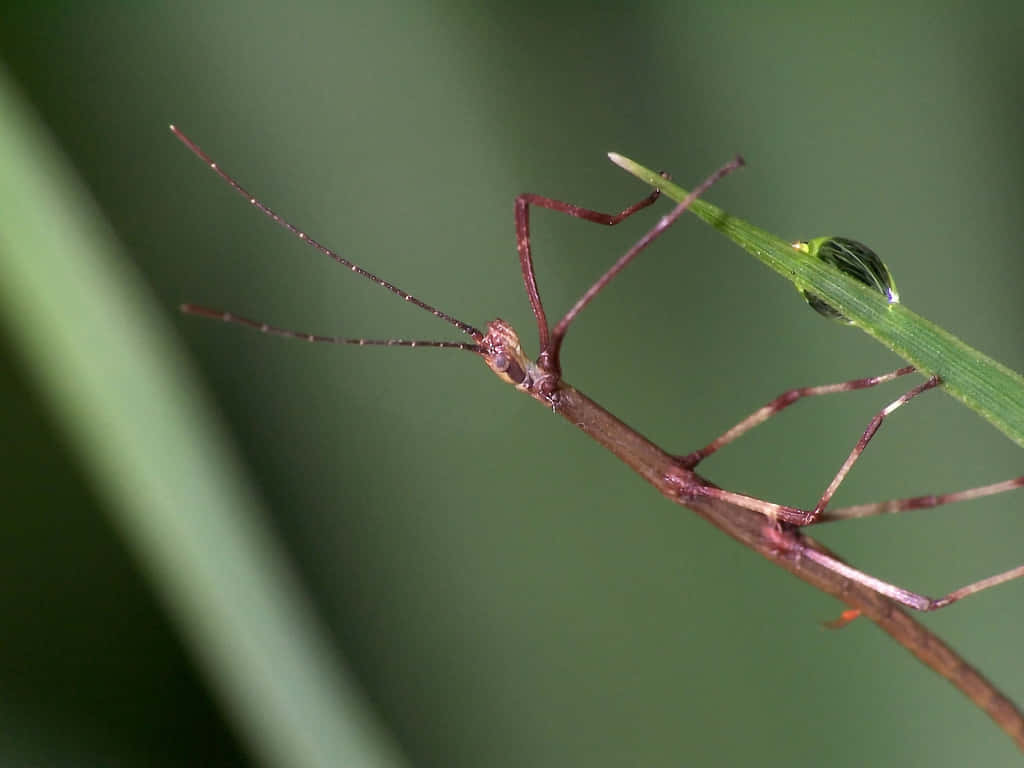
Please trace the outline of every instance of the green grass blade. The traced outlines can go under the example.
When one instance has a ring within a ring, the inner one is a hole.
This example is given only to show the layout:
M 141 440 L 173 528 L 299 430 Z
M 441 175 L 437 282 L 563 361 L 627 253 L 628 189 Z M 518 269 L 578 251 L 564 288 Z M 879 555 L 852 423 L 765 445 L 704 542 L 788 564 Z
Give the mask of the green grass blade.
M 387 737 L 380 732 L 354 689 L 281 549 L 262 524 L 263 510 L 243 474 L 216 416 L 207 403 L 164 315 L 102 221 L 102 217 L 0 68 L 0 320 L 53 417 L 168 610 L 242 736 L 263 763 L 289 766 L 392 765 L 398 762 Z M 4 509 L 7 515 L 33 514 L 31 509 Z
M 1019 445 L 1024 446 L 1024 377 L 968 345 L 945 330 L 899 304 L 890 304 L 882 295 L 816 259 L 793 248 L 789 242 L 729 214 L 699 198 L 689 210 L 802 290 L 808 290 L 821 297 L 856 325 L 927 375 L 938 374 L 943 380 L 943 389 L 977 412 Z M 680 203 L 688 192 L 630 159 L 613 153 L 608 156 L 618 165 L 645 182 L 661 189 L 666 196 Z

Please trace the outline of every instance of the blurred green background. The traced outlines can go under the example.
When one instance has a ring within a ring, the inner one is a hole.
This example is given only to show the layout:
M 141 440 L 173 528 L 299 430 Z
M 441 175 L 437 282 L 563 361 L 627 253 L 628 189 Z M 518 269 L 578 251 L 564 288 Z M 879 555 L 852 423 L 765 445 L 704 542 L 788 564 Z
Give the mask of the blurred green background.
M 0 23 L 0 58 L 102 211 L 166 320 L 190 351 L 183 375 L 200 376 L 283 545 L 373 715 L 413 766 L 812 765 L 1010 765 L 1020 754 L 969 702 L 865 621 L 833 633 L 818 628 L 842 608 L 655 494 L 598 445 L 491 377 L 472 356 L 441 351 L 334 348 L 285 342 L 175 313 L 179 301 L 205 303 L 302 330 L 370 337 L 451 338 L 450 328 L 330 263 L 260 217 L 174 140 L 165 127 L 173 120 L 270 205 L 345 256 L 474 325 L 500 315 L 536 346 L 515 252 L 511 201 L 524 190 L 613 211 L 646 193 L 603 155 L 615 149 L 691 185 L 738 151 L 749 166 L 711 191 L 714 203 L 786 238 L 847 234 L 871 244 L 889 264 L 905 304 L 1017 370 L 1024 369 L 1020 212 L 1023 206 L 1021 3 L 771 3 L 308 3 L 299 6 L 254 2 L 9 4 Z M 260 759 L 230 722 L 216 672 L 197 664 L 188 624 L 167 614 L 144 557 L 107 514 L 108 502 L 15 348 L 8 327 L 1 376 L 5 509 L 0 564 L 0 759 L 72 765 L 241 764 Z M 684 219 L 583 314 L 564 347 L 565 378 L 656 442 L 681 454 L 698 447 L 783 389 L 888 371 L 900 361 L 862 334 L 818 318 L 788 285 L 694 219 Z M 935 595 L 1022 561 L 1019 495 L 822 529 L 819 536 L 858 566 L 907 587 Z M 839 493 L 839 504 L 950 490 L 1021 474 L 1021 451 L 973 413 L 936 393 L 892 419 Z M 811 506 L 872 414 L 903 390 L 896 387 L 803 404 L 707 462 L 706 473 L 719 485 L 790 504 Z M 925 620 L 1015 700 L 1024 702 L 1024 584 L 988 592 Z M 609 230 L 541 211 L 533 215 L 535 259 L 548 313 L 557 317 L 655 217 Z M 19 225 L 0 210 L 0 235 Z

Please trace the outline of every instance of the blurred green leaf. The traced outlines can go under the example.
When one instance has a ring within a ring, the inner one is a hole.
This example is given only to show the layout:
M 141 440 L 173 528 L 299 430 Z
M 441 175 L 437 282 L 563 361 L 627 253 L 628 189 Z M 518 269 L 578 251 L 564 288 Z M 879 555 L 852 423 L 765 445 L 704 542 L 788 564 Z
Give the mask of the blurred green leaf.
M 249 745 L 265 762 L 291 766 L 394 765 L 394 752 L 353 689 L 286 558 L 263 526 L 264 513 L 220 425 L 194 380 L 190 366 L 139 277 L 110 234 L 94 204 L 55 151 L 51 141 L 0 70 L 0 317 L 97 491 L 109 502 L 114 522 L 129 543 Z

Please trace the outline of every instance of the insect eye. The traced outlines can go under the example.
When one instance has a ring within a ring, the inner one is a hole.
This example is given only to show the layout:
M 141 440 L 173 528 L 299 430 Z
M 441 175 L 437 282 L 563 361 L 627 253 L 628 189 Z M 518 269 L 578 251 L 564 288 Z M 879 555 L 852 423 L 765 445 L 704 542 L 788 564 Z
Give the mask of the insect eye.
M 516 385 L 523 385 L 527 378 L 527 373 L 513 357 L 503 353 L 499 353 L 493 359 L 490 364 L 493 370 L 503 375 L 507 380 Z
M 521 385 L 526 381 L 527 375 L 521 366 L 513 359 L 508 360 L 508 365 L 505 374 L 514 385 Z
M 882 294 L 891 303 L 899 303 L 899 297 L 894 281 L 888 269 L 875 252 L 864 244 L 851 239 L 839 237 L 821 237 L 807 242 L 795 244 L 797 248 L 836 268 L 843 273 Z M 804 290 L 802 294 L 809 305 L 821 315 L 847 323 L 852 322 L 836 309 L 814 293 Z

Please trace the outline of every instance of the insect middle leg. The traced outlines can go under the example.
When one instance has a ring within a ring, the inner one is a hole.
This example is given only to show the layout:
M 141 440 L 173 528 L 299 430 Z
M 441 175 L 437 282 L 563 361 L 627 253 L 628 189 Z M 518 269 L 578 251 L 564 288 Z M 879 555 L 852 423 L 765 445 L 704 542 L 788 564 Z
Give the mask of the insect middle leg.
M 871 504 L 828 510 L 827 505 L 887 416 L 920 394 L 941 384 L 941 380 L 934 376 L 907 392 L 875 415 L 813 509 L 805 510 L 715 488 L 707 488 L 705 494 L 724 499 L 761 513 L 773 520 L 797 526 L 931 507 L 993 495 L 1024 486 L 1024 476 L 1001 482 L 952 493 L 912 497 Z M 916 371 L 911 365 L 883 375 L 833 384 L 789 390 L 759 409 L 703 448 L 680 458 L 681 465 L 691 470 L 708 456 L 804 397 L 870 388 Z
M 704 447 L 681 458 L 682 463 L 689 469 L 695 468 L 701 461 L 757 426 L 804 398 L 809 397 L 870 388 L 893 380 L 899 377 L 912 373 L 916 370 L 913 366 L 907 366 L 881 375 L 832 384 L 796 388 L 788 390 L 754 412 Z
M 876 414 L 813 509 L 803 510 L 708 486 L 701 488 L 702 494 L 724 500 L 763 514 L 777 525 L 798 527 L 823 522 L 930 507 L 992 495 L 1024 486 L 1024 476 L 1002 482 L 953 493 L 908 498 L 829 511 L 825 508 L 841 483 L 888 415 L 920 394 L 941 384 L 941 379 L 933 376 L 910 390 Z M 915 593 L 874 577 L 814 548 L 800 545 L 799 556 L 812 560 L 907 607 L 920 611 L 935 611 L 973 594 L 1024 576 L 1024 564 L 969 584 L 938 598 Z M 914 371 L 914 367 L 906 367 L 881 376 L 828 385 L 790 390 L 756 411 L 704 448 L 679 459 L 686 468 L 692 469 L 704 458 L 803 397 L 872 387 Z

